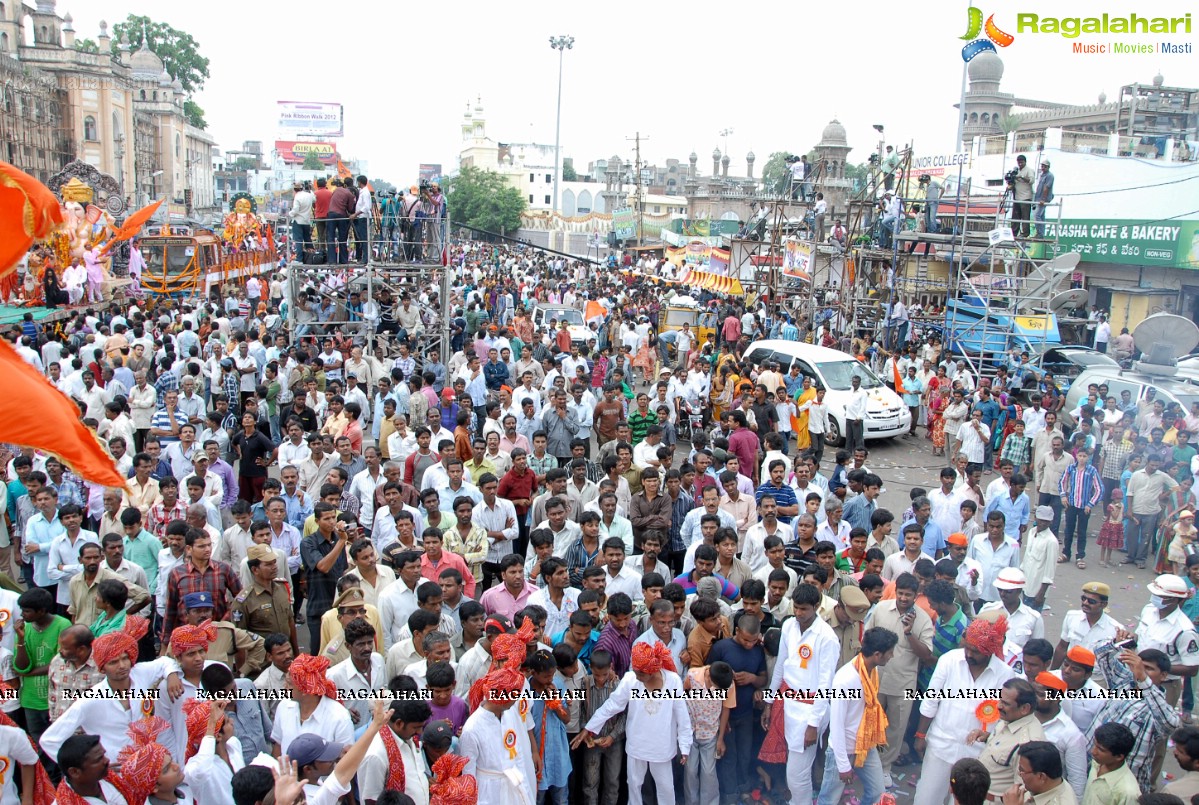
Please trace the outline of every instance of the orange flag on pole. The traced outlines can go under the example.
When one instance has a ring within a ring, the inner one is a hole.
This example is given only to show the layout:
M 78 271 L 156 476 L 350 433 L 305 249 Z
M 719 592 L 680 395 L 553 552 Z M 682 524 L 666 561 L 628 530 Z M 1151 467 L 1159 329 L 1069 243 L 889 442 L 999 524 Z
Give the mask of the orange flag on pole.
M 118 242 L 131 238 L 137 234 L 159 208 L 165 199 L 159 200 L 139 210 L 128 217 L 116 231 L 103 248 L 106 253 Z
M 56 455 L 85 480 L 109 487 L 124 488 L 126 481 L 93 432 L 82 423 L 78 406 L 64 395 L 12 348 L 6 340 L 0 338 L 0 373 L 5 383 L 5 394 L 0 395 L 0 442 L 7 442 L 42 450 Z
M 903 378 L 898 366 L 897 352 L 892 355 L 892 366 L 893 370 L 895 391 L 900 394 L 903 394 Z
M 9 272 L 29 249 L 35 240 L 40 240 L 48 236 L 55 225 L 62 223 L 63 217 L 59 201 L 51 191 L 35 178 L 6 162 L 0 161 L 0 276 Z

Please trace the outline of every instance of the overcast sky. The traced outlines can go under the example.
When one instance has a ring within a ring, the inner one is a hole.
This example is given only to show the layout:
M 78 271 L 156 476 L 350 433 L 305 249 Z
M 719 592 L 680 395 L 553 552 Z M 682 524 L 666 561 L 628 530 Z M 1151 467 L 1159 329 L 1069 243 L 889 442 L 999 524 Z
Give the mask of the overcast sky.
M 954 152 L 962 66 L 960 52 L 967 21 L 966 0 L 942 0 L 906 6 L 861 0 L 806 4 L 756 3 L 690 4 L 620 0 L 580 4 L 530 0 L 505 7 L 477 2 L 381 3 L 219 0 L 179 5 L 147 0 L 58 0 L 59 14 L 72 13 L 78 37 L 95 38 L 101 18 L 111 26 L 134 12 L 191 32 L 210 61 L 211 77 L 197 99 L 222 150 L 239 149 L 243 140 L 262 140 L 268 150 L 278 136 L 276 100 L 341 102 L 346 107 L 342 154 L 369 160 L 371 177 L 407 185 L 422 162 L 441 162 L 447 172 L 456 165 L 464 106 L 482 96 L 489 136 L 496 141 L 554 143 L 558 55 L 547 43 L 550 35 L 572 34 L 575 48 L 566 52 L 561 125 L 562 153 L 582 169 L 595 158 L 632 157 L 634 133 L 642 132 L 642 158 L 653 162 L 697 152 L 701 171 L 710 170 L 712 149 L 726 149 L 722 128 L 734 130 L 727 138 L 731 174 L 743 174 L 748 150 L 757 153 L 757 173 L 773 150 L 805 152 L 818 141 L 823 127 L 836 116 L 847 128 L 851 162 L 862 162 L 878 142 L 871 124 L 884 123 L 889 143 L 913 142 L 918 155 Z M 1070 41 L 1189 42 L 1199 46 L 1198 14 L 1191 35 L 1063 38 L 1055 35 L 1023 35 L 1001 53 L 1006 69 L 1001 89 L 1022 97 L 1092 105 L 1102 90 L 1113 100 L 1122 84 L 1148 83 L 1160 69 L 1168 85 L 1199 87 L 1199 55 L 1074 55 Z M 1038 0 L 1000 10 L 995 21 L 1013 34 L 1017 9 L 1061 17 L 1099 15 L 1181 16 L 1195 7 L 1181 0 L 1116 3 L 1107 0 Z

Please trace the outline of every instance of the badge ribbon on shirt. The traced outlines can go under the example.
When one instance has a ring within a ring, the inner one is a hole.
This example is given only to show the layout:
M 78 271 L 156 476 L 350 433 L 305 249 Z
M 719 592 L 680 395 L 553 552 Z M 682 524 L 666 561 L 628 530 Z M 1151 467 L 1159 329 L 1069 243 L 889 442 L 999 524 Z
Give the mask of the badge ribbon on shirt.
M 503 740 L 504 745 L 508 752 L 510 760 L 515 760 L 517 755 L 516 742 L 516 732 L 510 729 L 505 732 Z
M 801 669 L 807 670 L 809 661 L 813 655 L 812 648 L 807 644 L 802 644 L 798 650 L 798 655 L 801 661 Z

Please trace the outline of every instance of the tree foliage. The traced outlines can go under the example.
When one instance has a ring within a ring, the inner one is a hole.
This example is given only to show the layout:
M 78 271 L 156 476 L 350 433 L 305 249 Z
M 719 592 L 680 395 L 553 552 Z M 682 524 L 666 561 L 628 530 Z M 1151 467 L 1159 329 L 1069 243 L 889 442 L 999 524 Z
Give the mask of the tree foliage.
M 396 190 L 396 187 L 391 183 L 385 180 L 379 179 L 370 180 L 370 183 L 375 193 L 392 192 Z
M 562 161 L 562 173 L 561 177 L 563 181 L 573 182 L 578 180 L 578 176 L 573 164 L 573 160 L 565 157 Z
M 126 21 L 114 25 L 115 36 L 112 49 L 117 52 L 118 42 L 126 38 L 134 50 L 140 48 L 146 32 L 149 37 L 148 48 L 161 59 L 168 74 L 180 80 L 187 93 L 198 91 L 209 76 L 209 60 L 199 54 L 199 45 L 192 36 L 165 23 L 156 22 L 145 16 L 130 14 Z
M 97 54 L 100 52 L 98 44 L 93 40 L 89 38 L 84 38 L 75 42 L 75 49 L 80 52 Z
M 762 184 L 767 195 L 784 195 L 788 192 L 790 180 L 790 170 L 786 161 L 794 156 L 789 152 L 785 151 L 777 151 L 770 155 L 762 169 Z
M 521 225 L 520 217 L 526 206 L 525 199 L 519 190 L 510 186 L 498 173 L 468 166 L 461 169 L 458 175 L 449 180 L 447 193 L 450 217 L 454 223 L 458 223 L 495 233 L 516 231 Z
M 207 125 L 204 115 L 204 110 L 190 98 L 184 101 L 183 110 L 188 123 L 193 126 L 200 129 L 206 129 Z
M 305 157 L 302 165 L 302 169 L 307 170 L 323 170 L 325 166 L 317 153 L 309 152 Z

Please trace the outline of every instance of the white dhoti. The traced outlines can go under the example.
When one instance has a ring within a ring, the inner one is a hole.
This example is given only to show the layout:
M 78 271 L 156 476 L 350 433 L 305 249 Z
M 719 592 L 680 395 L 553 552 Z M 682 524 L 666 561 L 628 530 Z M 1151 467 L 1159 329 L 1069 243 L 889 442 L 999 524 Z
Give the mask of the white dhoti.
M 792 803 L 807 805 L 811 802 L 813 793 L 812 770 L 819 744 L 819 739 L 805 749 L 805 738 L 812 706 L 794 698 L 787 698 L 783 702 L 784 720 L 784 732 L 788 748 L 788 757 L 786 765 L 786 775 Z
M 510 708 L 501 719 L 481 706 L 468 718 L 459 741 L 459 752 L 470 760 L 463 773 L 475 775 L 478 787 L 478 801 L 490 805 L 532 805 L 536 802 L 536 778 L 527 736 L 515 707 Z

